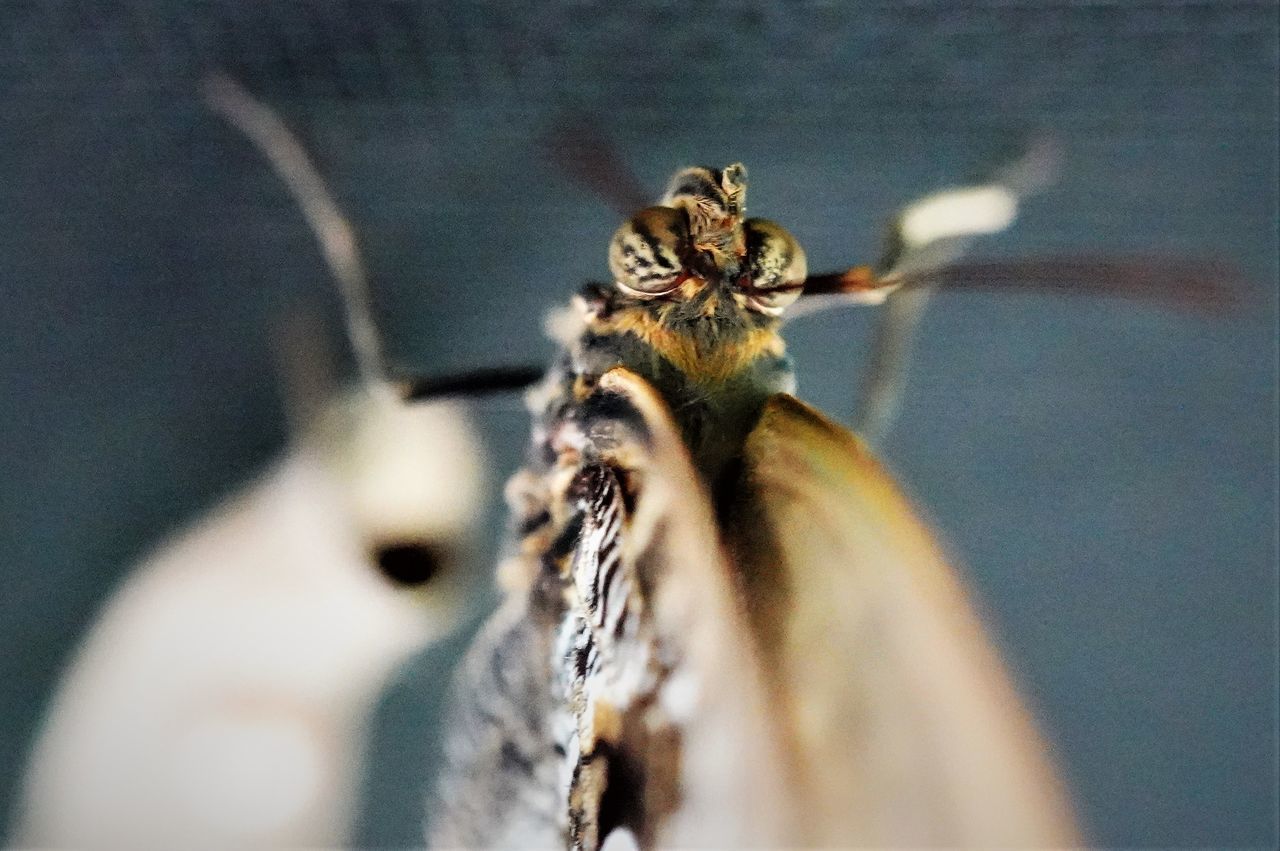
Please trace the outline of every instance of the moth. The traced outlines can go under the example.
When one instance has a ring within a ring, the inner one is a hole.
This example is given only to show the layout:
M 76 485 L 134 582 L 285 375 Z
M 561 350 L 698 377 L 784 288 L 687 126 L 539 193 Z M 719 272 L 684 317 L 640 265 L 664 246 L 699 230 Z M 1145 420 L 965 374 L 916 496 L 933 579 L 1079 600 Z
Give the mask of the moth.
M 506 488 L 517 540 L 497 576 L 505 598 L 461 665 L 446 735 L 445 767 L 429 794 L 427 842 L 436 847 L 916 845 L 1065 845 L 1079 842 L 1070 809 L 1045 748 L 941 549 L 865 442 L 796 399 L 792 367 L 780 332 L 783 320 L 831 300 L 887 306 L 867 385 L 872 429 L 889 421 L 908 332 L 935 286 L 1030 285 L 1198 303 L 1213 298 L 1213 279 L 1187 267 L 1172 275 L 1094 260 L 1037 264 L 963 264 L 958 258 L 971 239 L 1011 225 L 1020 201 L 1043 184 L 1049 158 L 1042 149 L 983 183 L 926 196 L 897 215 L 881 261 L 831 274 L 809 274 L 803 249 L 780 224 L 746 215 L 747 173 L 742 165 L 681 169 L 657 205 L 633 209 L 607 249 L 610 282 L 588 286 L 550 323 L 563 351 L 526 396 L 534 418 L 528 461 Z M 519 368 L 398 382 L 406 399 L 520 387 L 536 374 Z
M 1052 148 L 1040 146 L 984 183 L 936 193 L 908 206 L 894 219 L 881 261 L 832 274 L 810 274 L 802 247 L 782 225 L 747 214 L 747 170 L 740 164 L 680 169 L 656 205 L 633 211 L 608 245 L 609 282 L 586 286 L 549 324 L 562 352 L 526 398 L 534 421 L 527 462 L 506 489 L 518 544 L 497 575 L 506 600 L 475 644 L 459 673 L 441 780 L 432 795 L 428 833 L 432 847 L 764 846 L 1068 845 L 1080 842 L 1066 797 L 1042 742 L 943 551 L 866 442 L 799 400 L 781 329 L 785 318 L 830 300 L 890 305 L 866 384 L 868 430 L 879 431 L 891 416 L 909 332 L 934 286 L 959 283 L 1062 285 L 1079 278 L 1107 291 L 1195 299 L 1212 286 L 1101 262 L 965 266 L 958 257 L 973 238 L 1003 230 L 1052 169 Z
M 348 329 L 362 378 L 336 387 L 316 369 L 318 328 L 302 327 L 280 347 L 294 428 L 292 445 L 267 470 L 162 542 L 130 569 L 89 630 L 54 694 L 27 770 L 16 842 L 25 847 L 135 848 L 337 847 L 347 842 L 359 801 L 369 722 L 380 694 L 402 661 L 455 624 L 463 589 L 455 557 L 470 534 L 482 489 L 483 454 L 459 404 L 407 405 L 383 382 L 358 262 L 342 241 L 343 223 L 318 178 L 273 116 L 227 80 L 209 91 L 216 109 L 298 173 L 312 177 L 298 199 L 347 294 Z

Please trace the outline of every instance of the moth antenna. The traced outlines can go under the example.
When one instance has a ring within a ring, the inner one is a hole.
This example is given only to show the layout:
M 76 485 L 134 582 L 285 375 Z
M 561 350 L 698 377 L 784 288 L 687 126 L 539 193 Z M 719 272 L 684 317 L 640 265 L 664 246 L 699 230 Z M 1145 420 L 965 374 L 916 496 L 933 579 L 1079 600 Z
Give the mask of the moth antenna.
M 283 314 L 270 337 L 273 360 L 283 393 L 284 411 L 289 428 L 287 434 L 296 439 L 308 434 L 312 425 L 317 421 L 339 384 L 337 355 L 332 346 L 332 335 L 324 333 L 323 317 L 311 305 L 301 305 Z
M 544 155 L 563 175 L 603 200 L 625 219 L 653 203 L 650 195 L 627 163 L 616 145 L 599 127 L 599 122 L 583 115 L 569 113 L 558 120 L 553 129 L 541 135 L 539 143 Z
M 992 176 L 993 182 L 1006 186 L 1024 200 L 1043 191 L 1056 182 L 1061 172 L 1063 156 L 1062 147 L 1054 137 L 1045 135 L 1033 138 L 1022 157 L 995 170 Z
M 208 76 L 202 86 L 206 102 L 213 111 L 238 130 L 266 157 L 299 207 L 319 245 L 327 266 L 338 285 L 343 304 L 346 329 L 360 378 L 367 388 L 385 382 L 387 367 L 382 338 L 373 319 L 371 289 L 359 252 L 354 230 L 338 206 L 304 148 L 274 110 L 257 100 L 237 82 L 219 71 Z
M 1252 302 L 1252 286 L 1233 263 L 1208 258 L 1127 256 L 1129 257 L 1086 256 L 1030 258 L 1008 261 L 959 261 L 948 264 L 919 277 L 905 280 L 902 288 L 935 287 L 972 291 L 1018 291 L 1123 298 L 1167 308 L 1209 315 L 1225 312 Z

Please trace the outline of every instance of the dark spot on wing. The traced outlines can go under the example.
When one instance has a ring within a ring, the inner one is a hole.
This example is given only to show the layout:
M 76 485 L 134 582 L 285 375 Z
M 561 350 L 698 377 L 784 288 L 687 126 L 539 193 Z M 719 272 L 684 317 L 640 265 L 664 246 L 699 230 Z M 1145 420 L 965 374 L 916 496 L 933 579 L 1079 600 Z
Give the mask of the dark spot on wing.
M 439 572 L 447 558 L 439 546 L 431 542 L 411 541 L 402 541 L 379 546 L 373 551 L 373 559 L 380 573 L 396 585 L 407 587 L 419 587 L 431 581 Z

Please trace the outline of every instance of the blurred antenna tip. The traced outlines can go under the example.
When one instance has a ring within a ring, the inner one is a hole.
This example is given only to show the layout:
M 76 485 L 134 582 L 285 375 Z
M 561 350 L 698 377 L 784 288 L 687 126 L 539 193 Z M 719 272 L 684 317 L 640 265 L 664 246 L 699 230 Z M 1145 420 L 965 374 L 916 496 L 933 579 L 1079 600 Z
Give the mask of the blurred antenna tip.
M 243 88 L 232 78 L 221 70 L 215 70 L 207 73 L 200 81 L 199 88 L 205 100 L 215 106 L 226 101 L 230 98 L 244 95 Z
M 996 177 L 997 181 L 1012 190 L 1015 194 L 1024 198 L 1039 193 L 1057 181 L 1061 173 L 1065 150 L 1056 136 L 1046 132 L 1032 134 L 1024 144 L 1023 153 L 1018 159 L 998 171 Z

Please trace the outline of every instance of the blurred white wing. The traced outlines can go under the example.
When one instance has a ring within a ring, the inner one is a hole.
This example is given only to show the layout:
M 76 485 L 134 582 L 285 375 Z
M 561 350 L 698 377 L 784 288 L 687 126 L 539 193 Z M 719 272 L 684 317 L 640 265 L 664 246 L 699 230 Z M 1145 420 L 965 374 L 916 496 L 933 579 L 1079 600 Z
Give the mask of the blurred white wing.
M 337 846 L 347 839 L 359 779 L 366 721 L 386 678 L 409 653 L 449 628 L 459 584 L 444 576 L 416 594 L 380 575 L 373 553 L 385 545 L 421 544 L 429 554 L 456 545 L 479 499 L 479 454 L 460 410 L 440 405 L 409 407 L 376 393 L 361 393 L 333 406 L 309 442 L 287 455 L 269 472 L 158 549 L 129 575 L 86 639 L 55 698 L 29 767 L 19 840 L 27 845 L 123 848 Z

